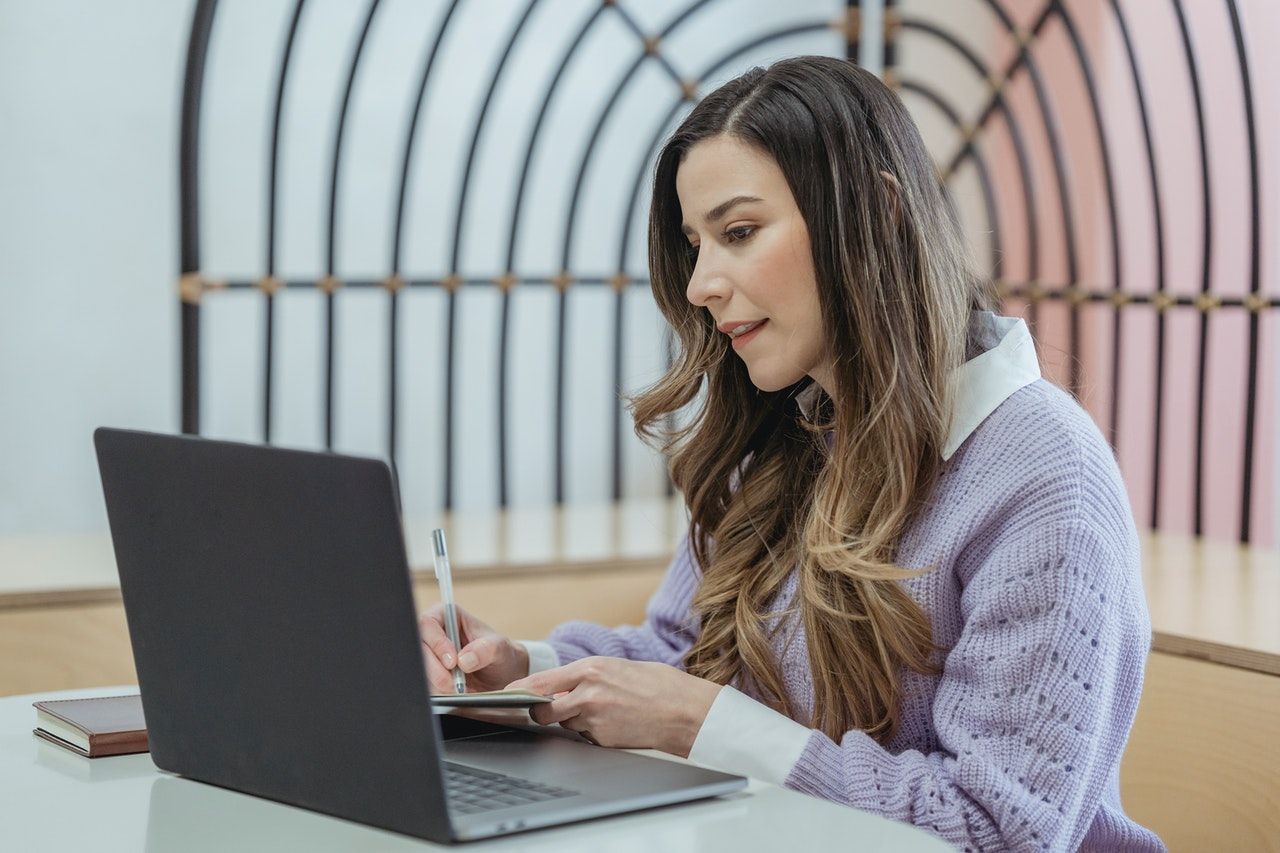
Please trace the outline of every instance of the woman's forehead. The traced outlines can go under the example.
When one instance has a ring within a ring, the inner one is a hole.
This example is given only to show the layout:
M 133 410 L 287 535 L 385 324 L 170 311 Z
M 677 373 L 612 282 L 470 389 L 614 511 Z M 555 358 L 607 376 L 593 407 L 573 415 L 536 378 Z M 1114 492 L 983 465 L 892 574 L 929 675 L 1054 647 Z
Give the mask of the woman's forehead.
M 702 221 L 704 214 L 727 199 L 737 196 L 757 197 L 767 203 L 790 193 L 785 178 L 774 160 L 767 154 L 732 137 L 719 136 L 701 141 L 690 147 L 676 173 L 676 188 L 686 221 Z

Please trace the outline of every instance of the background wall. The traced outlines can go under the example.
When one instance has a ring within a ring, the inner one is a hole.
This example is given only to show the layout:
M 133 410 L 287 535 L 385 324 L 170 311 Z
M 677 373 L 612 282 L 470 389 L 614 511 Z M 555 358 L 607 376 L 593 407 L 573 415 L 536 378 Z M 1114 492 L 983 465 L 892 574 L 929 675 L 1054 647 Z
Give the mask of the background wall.
M 183 62 L 192 4 L 147 0 L 109 4 L 0 0 L 0 287 L 0 385 L 5 399 L 0 444 L 0 537 L 102 532 L 106 526 L 90 435 L 96 425 L 177 430 L 177 135 Z M 259 276 L 264 256 L 266 168 L 276 65 L 293 3 L 226 0 L 218 8 L 206 74 L 202 128 L 202 272 L 210 278 Z M 446 4 L 385 0 L 375 18 L 352 96 L 341 176 L 337 256 L 339 277 L 385 275 L 400 153 L 420 64 Z M 463 2 L 435 70 L 418 133 L 408 209 L 406 275 L 446 274 L 462 163 L 492 66 L 525 4 L 514 0 Z M 322 271 L 331 140 L 347 66 L 366 6 L 341 0 L 311 0 L 298 33 L 282 124 L 280 276 L 317 277 Z M 538 6 L 495 96 L 471 178 L 458 273 L 501 274 L 519 160 L 556 60 L 598 0 L 551 0 Z M 516 269 L 545 276 L 559 272 L 565 211 L 590 130 L 607 95 L 639 52 L 636 36 L 615 20 L 603 22 L 571 63 L 550 107 L 526 191 Z M 619 212 L 643 163 L 645 146 L 677 95 L 670 79 L 647 62 L 616 103 L 586 174 L 572 256 L 574 272 L 613 274 L 619 247 Z M 439 504 L 443 298 L 436 290 L 402 293 L 402 480 L 407 514 L 427 512 Z M 261 419 L 262 298 L 260 293 L 207 293 L 203 303 L 202 428 L 207 435 L 256 440 Z M 548 329 L 554 291 L 533 288 L 513 294 L 512 503 L 548 503 L 553 416 L 547 399 L 555 357 Z M 570 502 L 606 496 L 606 435 L 613 379 L 606 374 L 608 288 L 580 289 L 570 316 Z M 385 427 L 385 292 L 340 291 L 335 444 L 339 450 L 383 456 Z M 461 293 L 458 429 L 458 506 L 487 506 L 494 502 L 495 292 Z M 321 296 L 311 290 L 277 295 L 275 441 L 292 447 L 322 444 Z M 663 54 L 690 79 L 713 55 L 792 21 L 827 22 L 842 18 L 842 1 L 712 3 L 663 44 Z M 661 324 L 645 287 L 631 292 L 625 384 L 633 390 L 657 378 L 661 363 Z M 826 27 L 748 52 L 702 85 L 702 93 L 748 67 L 799 53 L 844 53 L 843 32 Z M 628 434 L 628 492 L 659 495 L 665 483 L 658 460 Z M 656 31 L 688 4 L 681 0 L 626 4 L 644 31 Z M 645 192 L 632 219 L 629 271 L 644 277 Z
M 177 430 L 176 155 L 179 98 L 191 3 L 150 0 L 111 3 L 0 1 L 0 400 L 0 537 L 103 533 L 106 526 L 89 436 L 98 424 Z M 203 133 L 203 270 L 212 277 L 256 277 L 262 270 L 267 143 L 275 66 L 292 3 L 224 0 L 218 11 L 207 73 Z M 386 0 L 373 25 L 354 92 L 339 189 L 343 197 L 337 253 L 340 276 L 381 276 L 386 270 L 399 148 L 422 55 L 445 4 Z M 324 267 L 323 232 L 332 128 L 363 3 L 311 0 L 299 32 L 284 113 L 279 256 L 281 275 L 315 277 Z M 525 4 L 512 0 L 465 2 L 432 84 L 411 176 L 407 274 L 446 273 L 461 163 L 492 63 Z M 473 177 L 459 271 L 480 275 L 500 273 L 518 160 L 556 57 L 597 0 L 549 0 L 536 11 L 493 106 Z M 517 258 L 526 273 L 556 273 L 569 190 L 600 103 L 636 53 L 636 37 L 615 22 L 603 28 L 568 69 L 532 167 Z M 618 250 L 618 210 L 672 93 L 671 80 L 647 66 L 625 92 L 605 130 L 587 177 L 580 215 L 588 226 L 574 244 L 573 266 L 610 275 Z M 207 434 L 254 440 L 260 419 L 262 297 L 248 292 L 209 294 L 204 303 L 203 417 Z M 442 295 L 418 291 L 402 295 L 403 443 L 401 462 L 407 511 L 428 512 L 438 504 Z M 519 506 L 549 501 L 551 290 L 516 292 L 513 371 L 512 500 Z M 336 444 L 342 450 L 384 456 L 385 293 L 341 293 Z M 609 379 L 605 371 L 607 289 L 573 294 L 570 501 L 604 497 Z M 464 361 L 459 380 L 459 504 L 480 507 L 493 502 L 494 292 L 475 292 L 460 299 Z M 321 443 L 321 296 L 310 291 L 284 293 L 278 299 L 276 438 L 282 444 L 314 448 Z M 689 76 L 712 53 L 788 22 L 838 18 L 843 2 L 719 0 L 662 47 L 674 65 Z M 631 389 L 657 378 L 660 325 L 642 288 L 633 294 L 626 378 Z M 1121 120 L 1112 136 L 1132 141 L 1133 119 L 1114 39 L 1084 2 L 1069 6 L 1093 26 L 1110 110 Z M 900 4 L 905 12 L 940 19 L 975 46 L 1006 57 L 1009 47 L 968 4 L 915 1 Z M 948 59 L 904 42 L 898 62 L 953 93 L 957 103 L 979 103 L 982 90 Z M 831 29 L 770 44 L 741 58 L 700 89 L 786 54 L 843 52 L 843 34 Z M 1259 87 L 1275 62 L 1258 49 L 1278 29 L 1273 5 L 1242 1 Z M 629 488 L 638 495 L 658 493 L 663 483 L 653 455 L 633 441 L 626 448 Z M 954 190 L 979 258 L 987 240 L 972 169 L 959 175 Z M 686 5 L 683 0 L 623 3 L 649 33 Z M 913 102 L 929 146 L 941 156 L 954 150 L 955 131 Z M 1280 243 L 1274 171 L 1264 172 L 1264 245 Z M 1235 178 L 1219 182 L 1223 205 L 1239 204 L 1239 152 L 1216 155 Z M 644 275 L 643 194 L 631 228 L 631 273 Z M 1275 163 L 1276 126 L 1263 109 L 1274 84 L 1255 95 L 1268 146 L 1263 164 Z M 1184 154 L 1166 148 L 1166 183 L 1177 187 Z M 1225 225 L 1223 264 L 1240 257 L 1239 235 Z M 1049 67 L 1065 48 L 1059 32 L 1040 49 Z M 1188 476 L 1174 471 L 1166 482 L 1181 508 Z M 1105 395 L 1094 381 L 1085 398 L 1102 418 Z M 1005 3 L 1025 23 L 1039 3 Z M 1143 3 L 1126 2 L 1134 23 L 1147 27 Z M 1266 462 L 1272 495 L 1280 476 L 1274 453 Z M 1221 13 L 1196 30 L 1217 39 Z M 1080 82 L 1063 79 L 1068 112 Z M 1148 54 L 1147 74 L 1158 76 L 1162 58 Z M 1132 468 L 1137 505 L 1146 475 Z M 1165 451 L 1185 459 L 1185 435 Z M 1274 413 L 1278 395 L 1272 386 L 1262 398 Z M 1280 506 L 1271 501 L 1272 531 L 1280 527 Z M 1106 269 L 1100 253 L 1091 258 L 1090 274 Z M 1274 283 L 1275 252 L 1263 257 Z M 1186 105 L 1160 103 L 1171 116 Z M 1025 81 L 1010 97 L 1026 99 Z M 1005 246 L 1016 271 L 1016 246 Z M 1164 12 L 1151 25 L 1169 28 Z M 1200 203 L 1188 189 L 1184 207 Z

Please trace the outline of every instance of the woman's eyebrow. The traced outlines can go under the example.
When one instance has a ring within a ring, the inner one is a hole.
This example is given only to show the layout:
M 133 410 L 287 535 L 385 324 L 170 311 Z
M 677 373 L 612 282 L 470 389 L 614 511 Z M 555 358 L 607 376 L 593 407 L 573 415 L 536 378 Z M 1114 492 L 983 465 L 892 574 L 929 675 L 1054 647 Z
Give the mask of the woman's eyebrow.
M 762 198 L 746 195 L 738 195 L 723 202 L 704 214 L 704 221 L 710 224 L 715 222 L 722 218 L 734 207 L 740 204 L 756 202 L 761 202 Z M 687 235 L 692 233 L 692 228 L 686 223 L 682 223 L 681 230 Z

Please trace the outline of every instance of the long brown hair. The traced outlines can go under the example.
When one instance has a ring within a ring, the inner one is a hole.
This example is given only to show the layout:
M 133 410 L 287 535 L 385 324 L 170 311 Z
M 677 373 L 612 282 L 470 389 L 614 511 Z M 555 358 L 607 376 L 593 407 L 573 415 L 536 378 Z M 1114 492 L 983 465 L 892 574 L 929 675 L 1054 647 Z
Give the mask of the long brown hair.
M 811 724 L 836 739 L 857 728 L 886 743 L 898 731 L 901 671 L 937 672 L 929 618 L 897 581 L 919 573 L 895 565 L 896 544 L 935 486 L 949 424 L 951 371 L 964 359 L 970 310 L 990 307 L 987 287 L 971 273 L 961 233 L 918 131 L 899 99 L 874 76 L 848 61 L 811 55 L 752 69 L 702 99 L 668 141 L 658 156 L 649 225 L 649 257 L 653 294 L 679 341 L 673 366 L 659 382 L 631 400 L 638 435 L 662 447 L 691 514 L 691 545 L 704 574 L 692 604 L 702 628 L 684 663 L 690 673 L 721 683 L 749 683 L 770 705 L 794 717 L 766 629 L 769 605 L 789 574 L 799 568 L 798 590 L 794 602 L 805 629 L 815 693 Z M 834 363 L 832 395 L 820 393 L 812 424 L 799 416 L 795 396 L 810 380 L 773 392 L 759 391 L 706 310 L 693 306 L 684 296 L 694 268 L 684 235 L 675 174 L 693 144 L 725 133 L 773 157 L 787 181 L 809 233 L 826 345 Z M 681 426 L 667 415 L 683 411 L 689 416 Z M 835 430 L 830 448 L 823 435 Z

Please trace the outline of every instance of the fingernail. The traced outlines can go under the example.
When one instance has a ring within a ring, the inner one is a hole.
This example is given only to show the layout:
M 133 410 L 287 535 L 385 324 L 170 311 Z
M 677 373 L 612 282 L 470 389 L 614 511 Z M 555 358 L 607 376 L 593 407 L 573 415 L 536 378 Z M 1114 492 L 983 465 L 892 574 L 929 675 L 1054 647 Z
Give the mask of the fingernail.
M 442 662 L 445 667 L 452 668 L 453 666 L 453 654 L 445 653 L 442 658 Z
M 476 667 L 478 661 L 474 653 L 468 652 L 464 652 L 459 657 L 458 661 L 461 668 L 465 671 L 470 671 Z

